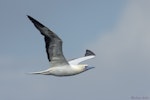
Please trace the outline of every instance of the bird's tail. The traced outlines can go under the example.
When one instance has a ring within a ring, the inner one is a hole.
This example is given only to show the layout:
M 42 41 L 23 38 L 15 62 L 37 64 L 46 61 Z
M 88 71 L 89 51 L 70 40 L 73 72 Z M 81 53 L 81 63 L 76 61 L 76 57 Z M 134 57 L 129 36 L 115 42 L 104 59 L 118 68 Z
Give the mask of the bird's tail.
M 46 75 L 50 75 L 50 74 L 49 70 L 44 70 L 44 71 L 32 72 L 28 73 L 31 74 L 41 74 Z

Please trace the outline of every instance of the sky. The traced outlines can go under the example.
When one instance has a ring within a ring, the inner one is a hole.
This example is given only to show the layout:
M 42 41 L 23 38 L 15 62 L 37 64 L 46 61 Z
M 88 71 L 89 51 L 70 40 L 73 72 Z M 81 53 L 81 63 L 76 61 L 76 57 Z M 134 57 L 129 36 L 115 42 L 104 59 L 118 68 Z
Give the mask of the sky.
M 12 0 L 14 1 L 6 0 L 0 0 L 0 10 L 1 14 L 0 19 L 0 52 L 0 100 L 60 100 L 94 100 L 92 99 L 101 100 L 150 100 L 150 72 L 150 61 L 149 63 L 150 55 L 150 5 L 150 0 L 75 0 L 39 0 L 35 2 L 34 0 Z M 85 50 L 88 49 L 92 50 L 97 56 L 93 59 L 85 62 L 92 66 L 96 67 L 95 68 L 86 72 L 74 76 L 66 77 L 59 77 L 40 75 L 30 75 L 26 73 L 30 72 L 44 70 L 50 66 L 46 55 L 44 42 L 43 38 L 39 32 L 27 18 L 26 15 L 29 15 L 38 20 L 57 34 L 63 41 L 63 49 L 65 57 L 69 60 L 70 59 L 84 56 Z

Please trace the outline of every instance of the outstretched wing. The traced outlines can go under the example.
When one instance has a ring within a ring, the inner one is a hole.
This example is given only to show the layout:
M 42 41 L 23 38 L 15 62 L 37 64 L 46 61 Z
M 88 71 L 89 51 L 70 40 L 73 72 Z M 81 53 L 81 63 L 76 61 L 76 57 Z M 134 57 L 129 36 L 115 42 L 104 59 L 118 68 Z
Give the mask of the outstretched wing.
M 55 66 L 69 65 L 68 64 L 68 63 L 63 54 L 62 49 L 62 40 L 53 32 L 42 24 L 30 16 L 27 17 L 32 21 L 34 25 L 41 33 L 44 37 L 45 41 L 45 45 L 48 58 L 48 60 L 52 63 L 52 67 Z
M 74 59 L 70 61 L 69 62 L 70 65 L 77 65 L 82 62 L 87 60 L 90 59 L 94 58 L 96 56 L 92 51 L 88 50 L 86 50 L 85 56 L 80 58 Z

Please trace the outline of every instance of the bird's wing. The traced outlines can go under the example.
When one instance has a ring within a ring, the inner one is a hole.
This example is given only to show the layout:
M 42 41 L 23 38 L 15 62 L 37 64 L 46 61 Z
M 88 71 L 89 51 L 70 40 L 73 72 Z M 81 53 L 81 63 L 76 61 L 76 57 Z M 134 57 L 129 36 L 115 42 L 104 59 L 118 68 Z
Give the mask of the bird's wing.
M 27 17 L 31 20 L 29 21 L 32 21 L 34 25 L 41 33 L 44 37 L 45 41 L 45 45 L 48 59 L 51 63 L 52 65 L 53 66 L 51 67 L 56 66 L 68 65 L 68 63 L 63 54 L 62 49 L 62 40 L 53 32 L 42 24 L 30 16 Z
M 69 62 L 70 65 L 77 65 L 82 62 L 86 60 L 94 58 L 96 56 L 92 51 L 88 50 L 86 50 L 85 56 L 80 58 L 74 59 L 70 61 Z

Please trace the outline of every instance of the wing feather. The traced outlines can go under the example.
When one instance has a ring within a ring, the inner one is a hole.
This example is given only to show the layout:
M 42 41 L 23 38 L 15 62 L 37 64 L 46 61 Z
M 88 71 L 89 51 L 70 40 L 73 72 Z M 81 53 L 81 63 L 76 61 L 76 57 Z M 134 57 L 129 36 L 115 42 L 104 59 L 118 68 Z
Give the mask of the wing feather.
M 62 65 L 60 66 L 64 65 L 68 65 L 68 63 L 63 54 L 62 49 L 62 43 L 63 43 L 61 39 L 53 32 L 42 24 L 30 16 L 27 17 L 32 21 L 34 25 L 41 33 L 44 37 L 45 41 L 45 46 L 47 54 L 48 59 L 52 64 L 52 66 L 57 66 Z
M 92 51 L 88 50 L 87 49 L 84 57 L 82 57 L 75 59 L 69 61 L 69 64 L 72 65 L 77 65 L 82 62 L 93 58 L 96 56 Z

